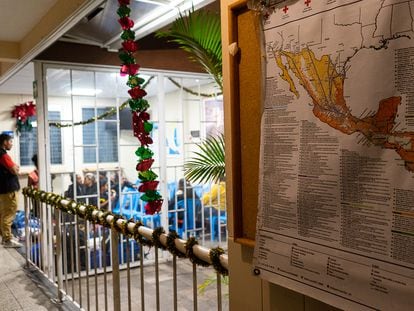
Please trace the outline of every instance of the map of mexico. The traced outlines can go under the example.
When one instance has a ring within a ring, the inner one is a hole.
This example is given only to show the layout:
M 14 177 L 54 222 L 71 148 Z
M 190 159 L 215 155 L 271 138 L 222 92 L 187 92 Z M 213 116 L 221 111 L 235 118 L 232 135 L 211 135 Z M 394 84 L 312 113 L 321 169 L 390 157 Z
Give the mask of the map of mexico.
M 414 8 L 413 2 L 403 1 L 399 4 L 386 4 L 390 1 L 374 1 L 378 4 L 378 13 L 373 20 L 362 21 L 362 13 L 357 19 L 345 24 L 338 24 L 335 20 L 336 15 L 332 15 L 332 26 L 345 28 L 354 28 L 347 31 L 358 31 L 360 41 L 347 52 L 342 41 L 333 44 L 336 51 L 331 54 L 323 55 L 318 59 L 310 46 L 315 46 L 319 50 L 328 48 L 319 48 L 315 41 L 301 43 L 297 37 L 292 42 L 292 35 L 286 35 L 290 39 L 287 44 L 282 40 L 270 43 L 268 49 L 282 73 L 279 75 L 289 84 L 290 90 L 295 96 L 299 97 L 296 85 L 292 76 L 293 75 L 311 98 L 313 103 L 313 113 L 321 121 L 346 134 L 362 133 L 370 143 L 378 147 L 393 149 L 400 155 L 409 171 L 414 171 L 414 132 L 399 131 L 395 129 L 395 121 L 401 101 L 399 96 L 382 99 L 378 105 L 378 112 L 362 118 L 352 115 L 344 97 L 344 92 L 346 73 L 354 58 L 362 49 L 369 49 L 375 52 L 387 48 L 392 40 L 410 40 L 414 33 L 411 24 L 404 27 L 393 27 L 392 20 L 400 20 L 400 16 Z M 324 32 L 324 26 L 321 30 L 321 41 L 331 41 L 331 37 Z M 366 33 L 365 27 L 371 28 L 372 33 Z M 386 29 L 386 31 L 380 31 L 380 27 Z M 349 83 L 358 83 L 358 81 L 349 81 Z M 321 25 L 328 24 L 321 20 Z M 328 44 L 332 48 L 332 41 Z
M 346 310 L 411 310 L 414 283 L 414 0 L 298 0 L 281 2 L 264 15 L 263 25 L 266 68 L 264 106 L 261 129 L 259 206 L 254 263 L 263 278 Z

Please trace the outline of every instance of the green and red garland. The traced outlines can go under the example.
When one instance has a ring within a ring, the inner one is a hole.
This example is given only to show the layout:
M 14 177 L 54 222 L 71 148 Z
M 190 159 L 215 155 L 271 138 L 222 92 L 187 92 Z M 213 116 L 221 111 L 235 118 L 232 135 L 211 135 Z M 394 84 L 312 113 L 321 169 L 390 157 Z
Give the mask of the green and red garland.
M 138 163 L 136 167 L 141 184 L 138 190 L 143 193 L 140 199 L 146 202 L 145 208 L 146 214 L 154 214 L 160 212 L 163 200 L 160 194 L 157 190 L 159 182 L 156 180 L 158 176 L 151 168 L 154 162 L 153 153 L 149 147 L 153 142 L 150 134 L 154 125 L 150 121 L 150 116 L 147 110 L 150 107 L 148 101 L 144 99 L 146 93 L 142 86 L 145 81 L 143 78 L 139 77 L 138 72 L 140 67 L 135 60 L 134 53 L 138 50 L 138 46 L 135 40 L 135 32 L 132 30 L 134 23 L 130 16 L 131 9 L 129 8 L 130 0 L 118 0 L 119 6 L 117 13 L 120 18 L 118 21 L 122 28 L 122 32 L 121 36 L 122 42 L 122 49 L 119 54 L 122 65 L 120 71 L 121 75 L 128 75 L 127 85 L 131 88 L 128 92 L 131 98 L 127 101 L 132 111 L 133 128 L 134 136 L 138 138 L 140 146 L 135 153 L 138 157 Z

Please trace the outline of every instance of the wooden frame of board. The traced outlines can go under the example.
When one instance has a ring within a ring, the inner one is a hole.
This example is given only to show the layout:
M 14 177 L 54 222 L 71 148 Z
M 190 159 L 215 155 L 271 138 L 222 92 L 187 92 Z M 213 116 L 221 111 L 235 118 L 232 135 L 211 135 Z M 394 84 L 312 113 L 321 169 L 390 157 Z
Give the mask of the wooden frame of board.
M 247 0 L 229 0 L 221 2 L 223 57 L 223 67 L 226 152 L 227 203 L 229 214 L 229 236 L 233 238 L 235 242 L 250 246 L 254 246 L 258 200 L 259 160 L 260 138 L 260 122 L 262 113 L 263 91 L 263 69 L 261 41 L 260 18 L 258 13 L 247 9 Z M 235 55 L 229 54 L 236 43 L 239 49 Z

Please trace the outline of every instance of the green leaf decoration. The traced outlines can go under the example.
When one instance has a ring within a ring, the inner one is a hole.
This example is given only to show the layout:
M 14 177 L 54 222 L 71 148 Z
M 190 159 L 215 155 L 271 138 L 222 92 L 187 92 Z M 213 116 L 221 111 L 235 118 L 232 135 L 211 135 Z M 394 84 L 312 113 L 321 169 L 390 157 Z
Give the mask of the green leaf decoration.
M 141 181 L 142 182 L 152 181 L 156 179 L 159 176 L 151 170 L 146 170 L 148 171 L 140 172 L 139 171 L 138 177 Z
M 211 74 L 222 91 L 222 56 L 221 35 L 220 18 L 219 14 L 207 11 L 199 10 L 194 12 L 194 8 L 183 16 L 180 12 L 180 17 L 176 19 L 169 30 L 165 32 L 161 31 L 156 33 L 156 37 L 163 37 L 172 38 L 168 41 L 177 43 L 181 48 L 191 54 L 191 60 L 200 64 L 206 72 Z
M 145 81 L 146 80 L 136 75 L 133 76 L 129 76 L 127 83 L 128 86 L 132 88 L 133 88 L 144 83 Z
M 130 99 L 129 101 L 129 105 L 131 109 L 131 110 L 136 111 L 144 111 L 148 109 L 149 108 L 149 104 L 148 101 L 142 98 L 140 99 Z
M 199 151 L 195 152 L 192 158 L 184 164 L 184 174 L 187 179 L 192 182 L 196 182 L 205 183 L 213 181 L 213 182 L 217 182 L 225 177 L 225 150 L 224 135 L 218 136 L 211 136 L 199 144 L 197 144 Z
M 121 35 L 121 39 L 124 40 L 134 40 L 135 38 L 135 32 L 129 29 L 128 30 L 124 30 Z
M 150 133 L 151 132 L 153 128 L 153 124 L 149 122 L 144 122 L 144 129 L 146 133 Z
M 138 148 L 135 153 L 140 159 L 141 160 L 152 158 L 152 157 L 154 153 L 148 148 L 144 146 L 142 146 Z
M 130 16 L 131 9 L 129 7 L 125 6 L 120 6 L 117 11 L 118 16 L 122 17 L 120 18 Z
M 125 64 L 133 64 L 135 63 L 135 59 L 130 53 L 123 51 L 122 50 L 119 54 L 119 57 L 122 63 Z
M 145 194 L 140 197 L 141 200 L 146 202 L 161 199 L 162 196 L 160 195 L 158 191 L 154 190 L 150 190 L 145 193 Z

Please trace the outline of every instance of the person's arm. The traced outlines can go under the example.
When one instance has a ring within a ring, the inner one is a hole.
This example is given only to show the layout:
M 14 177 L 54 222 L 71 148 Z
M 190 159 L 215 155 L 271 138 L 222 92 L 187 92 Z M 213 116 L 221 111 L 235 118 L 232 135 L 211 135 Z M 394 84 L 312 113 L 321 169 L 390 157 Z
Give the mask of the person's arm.
M 36 188 L 38 187 L 38 185 L 39 179 L 36 171 L 33 171 L 29 173 L 28 178 L 28 186 L 32 186 Z
M 4 154 L 0 159 L 0 164 L 6 168 L 11 173 L 14 175 L 18 175 L 19 173 L 19 166 L 13 162 L 13 161 L 9 155 L 8 154 Z

